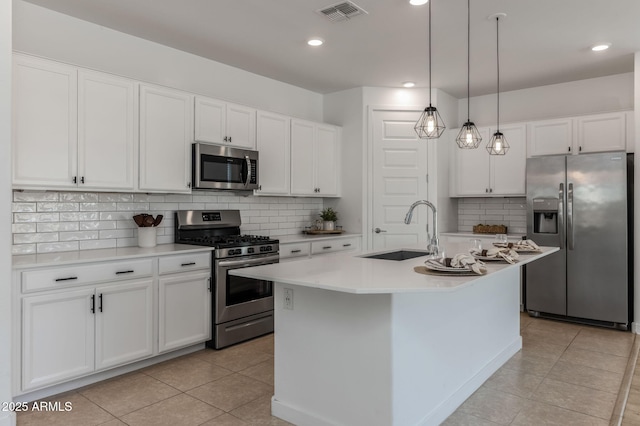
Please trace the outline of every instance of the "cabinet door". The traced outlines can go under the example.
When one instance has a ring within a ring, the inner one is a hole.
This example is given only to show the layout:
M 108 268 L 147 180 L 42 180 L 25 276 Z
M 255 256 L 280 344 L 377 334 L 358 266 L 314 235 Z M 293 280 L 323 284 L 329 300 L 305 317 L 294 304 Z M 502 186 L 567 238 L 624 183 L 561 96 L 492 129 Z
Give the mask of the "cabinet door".
M 159 353 L 210 340 L 212 323 L 210 281 L 210 272 L 180 274 L 159 278 Z
M 149 278 L 116 285 L 109 285 L 96 288 L 96 369 L 102 369 L 144 358 L 153 354 L 153 280 Z
M 140 179 L 139 186 L 141 190 L 168 192 L 190 192 L 191 183 L 189 174 L 191 161 L 191 143 L 193 112 L 193 97 L 188 93 L 162 88 L 140 85 Z
M 259 181 L 260 188 L 255 194 L 262 195 L 269 194 L 288 195 L 290 190 L 290 118 L 282 115 L 259 111 L 257 114 L 257 145 L 260 160 Z
M 256 145 L 256 110 L 245 106 L 233 104 L 227 104 L 226 117 L 226 129 L 227 143 L 233 146 L 250 149 L 255 149 Z
M 480 146 L 475 149 L 461 149 L 457 147 L 452 147 L 455 153 L 456 165 L 457 195 L 462 196 L 485 196 L 489 194 L 490 188 L 490 184 L 489 180 L 490 174 L 490 156 L 485 148 L 491 136 L 490 128 L 478 128 L 482 138 Z M 454 131 L 453 134 L 458 135 Z
M 133 81 L 101 73 L 81 70 L 78 76 L 78 164 L 79 186 L 85 188 L 134 190 L 134 161 L 136 112 L 135 107 L 135 86 Z
M 586 153 L 612 151 L 626 151 L 626 115 L 623 111 L 619 113 L 603 114 L 580 117 L 576 118 L 577 126 L 577 147 L 576 151 L 579 153 Z
M 522 124 L 515 124 L 501 127 L 500 131 L 503 133 L 510 147 L 505 156 L 490 156 L 491 166 L 491 195 L 512 195 L 525 196 L 526 158 L 526 125 Z M 487 155 L 489 154 L 484 150 Z
M 316 185 L 318 189 L 318 193 L 323 196 L 339 196 L 339 191 L 338 175 L 340 167 L 339 161 L 340 155 L 340 130 L 332 126 L 328 126 L 318 125 L 316 131 L 315 161 L 317 162 L 316 167 Z
M 195 100 L 195 141 L 222 144 L 226 142 L 224 142 L 226 127 L 226 103 L 218 100 L 197 96 Z
M 91 301 L 95 291 L 91 288 L 45 295 L 25 297 L 22 300 L 22 391 L 30 390 L 57 383 L 91 373 L 94 369 L 94 318 Z
M 299 120 L 291 120 L 291 195 L 318 195 L 316 191 L 315 179 L 314 140 L 315 126 L 313 123 Z
M 528 141 L 528 157 L 571 153 L 573 137 L 573 127 L 571 119 L 558 119 L 556 120 L 550 120 L 534 122 L 528 124 L 528 133 L 527 137 Z
M 13 184 L 17 187 L 76 187 L 74 179 L 77 175 L 77 72 L 75 68 L 49 61 L 15 54 L 13 66 L 13 107 L 13 138 Z

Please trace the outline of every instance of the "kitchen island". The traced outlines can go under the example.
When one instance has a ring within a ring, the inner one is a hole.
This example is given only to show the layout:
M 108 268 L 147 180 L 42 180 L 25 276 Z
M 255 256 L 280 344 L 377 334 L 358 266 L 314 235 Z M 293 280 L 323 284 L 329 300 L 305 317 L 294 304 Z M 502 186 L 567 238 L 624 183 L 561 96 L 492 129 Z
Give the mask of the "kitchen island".
M 557 248 L 543 247 L 540 254 L 521 255 L 518 264 L 487 262 L 487 274 L 470 276 L 438 276 L 415 273 L 413 267 L 423 265 L 425 257 L 396 261 L 364 258 L 360 255 L 331 255 L 307 260 L 234 270 L 231 274 L 271 280 L 275 283 L 275 385 L 271 414 L 296 424 L 313 425 L 436 425 L 444 420 L 489 377 L 521 348 L 519 317 L 520 266 L 555 252 Z M 469 244 L 451 244 L 444 247 L 449 255 L 465 251 Z

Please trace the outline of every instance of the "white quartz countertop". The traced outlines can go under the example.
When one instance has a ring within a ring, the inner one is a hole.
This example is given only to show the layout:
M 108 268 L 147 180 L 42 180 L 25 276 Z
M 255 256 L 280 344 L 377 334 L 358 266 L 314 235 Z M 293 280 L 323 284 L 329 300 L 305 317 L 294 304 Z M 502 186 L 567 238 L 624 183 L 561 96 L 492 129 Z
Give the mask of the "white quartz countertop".
M 483 239 L 494 239 L 496 234 L 482 234 L 470 232 L 444 232 L 439 234 L 440 238 L 448 236 L 457 237 L 463 237 Z M 510 240 L 521 240 L 524 234 L 520 233 L 508 233 L 506 237 Z
M 300 234 L 279 236 L 277 237 L 280 243 L 280 244 L 295 243 L 315 241 L 340 238 L 355 237 L 360 237 L 362 234 L 354 233 L 344 233 L 340 234 L 319 234 L 315 235 L 307 234 Z
M 13 269 L 24 269 L 36 267 L 61 266 L 59 265 L 119 260 L 165 255 L 182 254 L 211 251 L 213 247 L 179 244 L 161 244 L 151 248 L 129 247 L 62 252 L 37 254 L 33 255 L 16 255 L 12 257 L 12 265 Z
M 376 251 L 363 254 L 351 254 L 347 253 L 321 256 L 304 260 L 232 270 L 229 274 L 253 278 L 264 279 L 282 283 L 359 294 L 384 294 L 395 293 L 456 291 L 470 285 L 480 284 L 484 280 L 490 280 L 494 273 L 507 268 L 518 268 L 522 265 L 534 261 L 558 250 L 558 247 L 541 247 L 543 253 L 533 254 L 520 254 L 519 262 L 513 265 L 503 262 L 486 262 L 487 274 L 474 276 L 428 275 L 416 273 L 413 267 L 422 265 L 427 257 L 421 257 L 400 261 L 362 258 L 366 254 L 381 253 L 395 250 Z M 467 243 L 445 243 L 444 248 L 447 257 L 451 257 L 457 253 L 467 252 L 469 247 Z M 420 250 L 424 247 L 407 247 L 406 250 Z

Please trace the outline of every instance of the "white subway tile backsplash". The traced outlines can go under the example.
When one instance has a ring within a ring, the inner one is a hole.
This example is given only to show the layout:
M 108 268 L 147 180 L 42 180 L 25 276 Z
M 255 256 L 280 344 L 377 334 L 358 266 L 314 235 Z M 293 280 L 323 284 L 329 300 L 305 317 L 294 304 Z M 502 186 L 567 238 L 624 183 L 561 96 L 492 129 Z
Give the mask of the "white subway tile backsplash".
M 241 233 L 252 233 L 274 237 L 300 233 L 303 227 L 315 221 L 323 206 L 322 198 L 300 197 L 258 197 L 242 193 L 220 192 L 200 192 L 192 194 L 145 194 L 117 193 L 14 191 L 13 196 L 13 254 L 28 254 L 64 251 L 137 246 L 137 226 L 131 217 L 137 213 L 161 214 L 165 217 L 157 230 L 159 244 L 170 243 L 174 241 L 174 211 L 181 209 L 239 209 L 242 217 Z
M 526 234 L 526 200 L 522 197 L 515 198 L 467 198 L 459 199 L 458 204 L 458 231 L 463 232 L 472 232 L 474 225 L 482 224 L 499 225 L 506 225 L 509 233 L 522 234 Z

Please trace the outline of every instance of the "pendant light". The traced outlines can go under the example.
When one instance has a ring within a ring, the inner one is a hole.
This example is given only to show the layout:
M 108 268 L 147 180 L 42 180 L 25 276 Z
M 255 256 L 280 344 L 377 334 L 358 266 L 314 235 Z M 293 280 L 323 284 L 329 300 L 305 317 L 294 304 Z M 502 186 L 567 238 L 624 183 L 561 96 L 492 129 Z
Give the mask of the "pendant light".
M 470 0 L 467 0 L 467 13 L 468 17 L 467 28 L 467 36 L 468 40 L 467 51 L 468 68 L 467 83 L 467 103 L 468 109 L 467 120 L 463 125 L 456 138 L 456 142 L 459 148 L 466 149 L 473 149 L 477 148 L 482 140 L 482 138 L 476 126 L 470 119 Z
M 433 0 L 428 1 L 429 9 L 429 54 L 429 106 L 424 109 L 414 128 L 420 139 L 438 139 L 444 131 L 446 127 L 436 108 L 432 106 L 431 99 L 431 4 Z
M 499 129 L 499 94 L 500 90 L 499 85 L 499 43 L 499 21 L 500 17 L 507 17 L 504 13 L 495 14 L 496 22 L 496 43 L 497 75 L 497 120 L 496 131 L 487 145 L 486 148 L 490 155 L 505 155 L 510 147 L 503 133 Z

